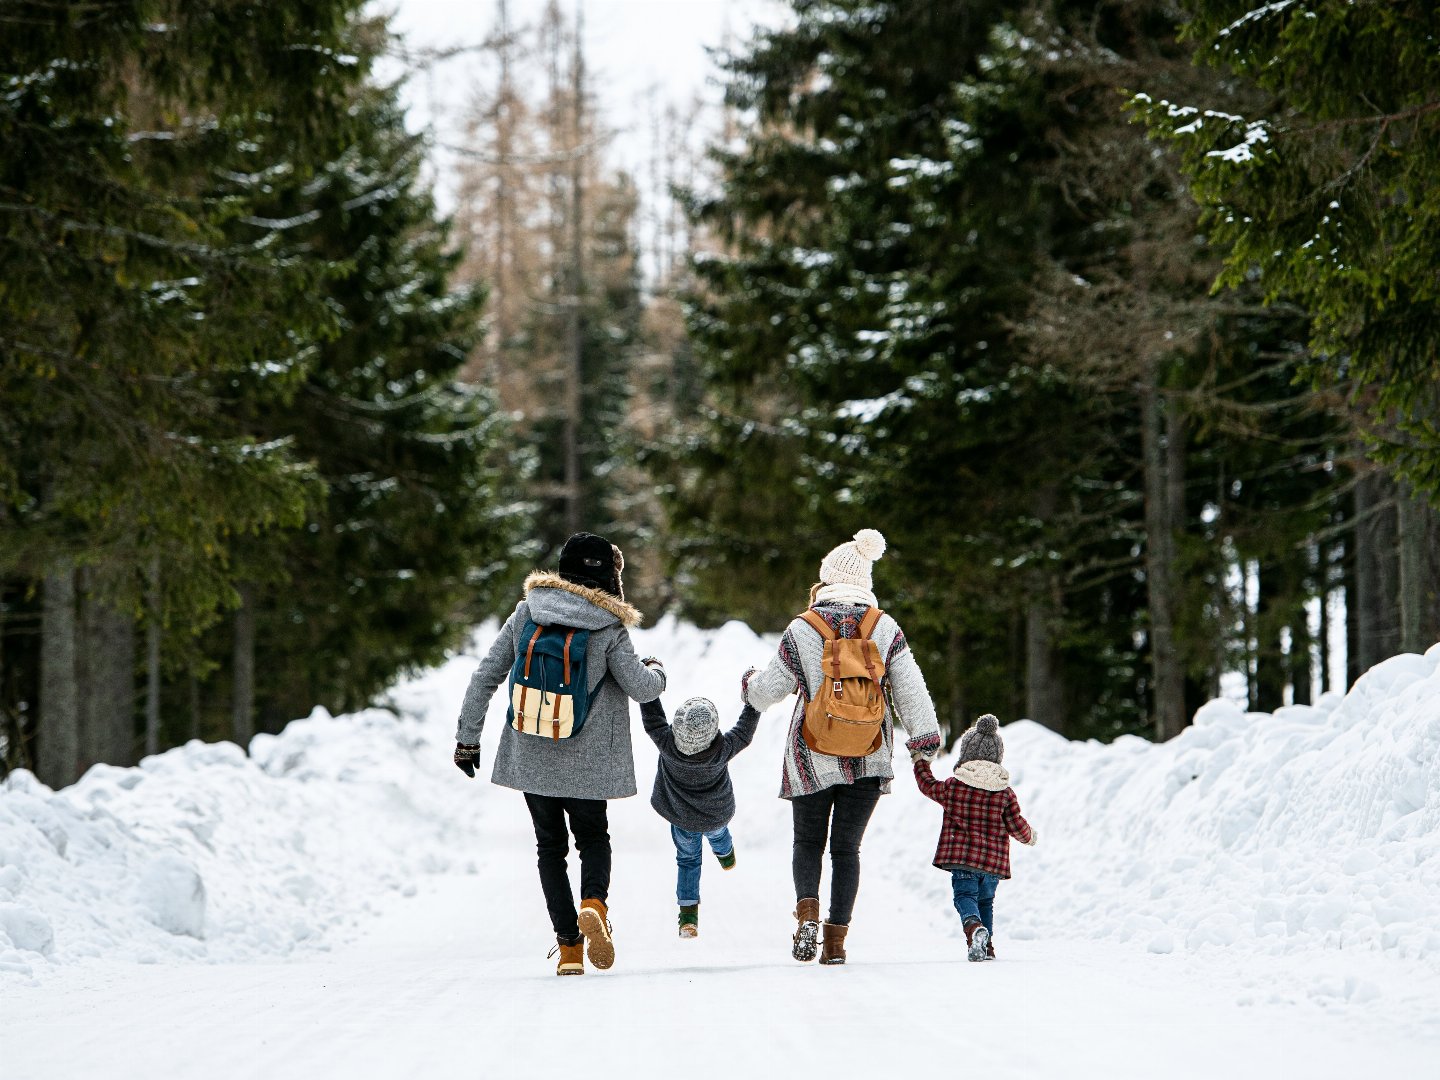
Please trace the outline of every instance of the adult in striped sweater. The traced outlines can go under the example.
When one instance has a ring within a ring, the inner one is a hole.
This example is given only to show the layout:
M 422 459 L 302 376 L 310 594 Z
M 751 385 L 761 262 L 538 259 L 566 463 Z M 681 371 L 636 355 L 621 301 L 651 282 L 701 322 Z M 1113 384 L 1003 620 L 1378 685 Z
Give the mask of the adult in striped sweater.
M 933 865 L 951 873 L 953 903 L 962 920 L 969 961 L 993 960 L 993 902 L 999 880 L 1010 878 L 1009 843 L 1011 836 L 1027 845 L 1035 844 L 1035 831 L 1023 817 L 1007 771 L 1001 764 L 1004 749 L 995 715 L 985 713 L 963 734 L 953 777 L 941 782 L 935 780 L 928 760 L 917 758 L 914 763 L 915 777 L 921 792 L 944 807 L 942 830 Z
M 893 777 L 894 725 L 900 725 L 911 755 L 934 757 L 942 744 L 936 714 L 920 669 L 896 620 L 882 613 L 870 634 L 884 662 L 887 688 L 880 747 L 863 757 L 836 757 L 811 749 L 802 734 L 806 705 L 819 690 L 825 636 L 802 615 L 793 619 L 782 635 L 777 654 L 763 671 L 748 671 L 742 681 L 742 697 L 760 712 L 793 694 L 797 695 L 786 743 L 780 797 L 791 802 L 793 824 L 792 870 L 796 900 L 792 956 L 803 963 L 814 959 L 821 930 L 821 964 L 844 964 L 845 946 L 859 884 L 861 840 L 880 795 L 889 793 Z M 880 607 L 873 590 L 872 566 L 885 552 L 885 540 L 877 530 L 864 529 L 823 557 L 817 582 L 810 590 L 810 607 L 838 638 L 857 638 L 868 610 Z M 819 919 L 819 889 L 827 838 L 830 852 L 830 908 L 822 929 Z

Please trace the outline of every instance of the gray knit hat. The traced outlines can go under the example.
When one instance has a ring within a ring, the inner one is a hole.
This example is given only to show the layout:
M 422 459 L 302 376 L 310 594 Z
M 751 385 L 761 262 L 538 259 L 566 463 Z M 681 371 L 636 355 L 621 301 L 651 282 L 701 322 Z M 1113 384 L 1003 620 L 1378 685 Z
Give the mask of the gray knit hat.
M 978 760 L 989 761 L 999 764 L 1003 759 L 1004 749 L 1003 742 L 998 732 L 998 720 L 996 716 L 987 713 L 979 717 L 975 722 L 961 737 L 959 758 L 957 764 Z
M 676 712 L 672 724 L 672 728 L 677 748 L 683 753 L 691 755 L 701 753 L 712 744 L 718 732 L 718 712 L 715 705 L 705 697 L 693 697 L 686 700 Z

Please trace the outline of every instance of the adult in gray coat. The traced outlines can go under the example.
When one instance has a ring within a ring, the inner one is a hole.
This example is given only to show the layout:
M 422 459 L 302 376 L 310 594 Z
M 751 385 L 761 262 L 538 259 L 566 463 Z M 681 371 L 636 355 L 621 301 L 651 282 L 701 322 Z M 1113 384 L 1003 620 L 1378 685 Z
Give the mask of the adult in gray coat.
M 580 532 L 566 541 L 560 556 L 559 573 L 537 571 L 526 578 L 524 595 L 472 677 L 461 709 L 454 760 L 472 778 L 479 763 L 481 733 L 489 702 L 526 645 L 518 639 L 528 620 L 539 626 L 565 626 L 590 631 L 585 655 L 590 707 L 583 728 L 571 738 L 555 739 L 524 733 L 508 725 L 502 733 L 491 782 L 523 792 L 535 830 L 539 873 L 560 956 L 556 974 L 582 974 L 585 945 L 595 968 L 609 968 L 615 956 L 606 907 L 612 865 L 606 800 L 633 796 L 637 790 L 630 733 L 629 699 L 650 702 L 665 690 L 664 668 L 651 657 L 642 662 L 635 654 L 627 628 L 639 624 L 642 614 L 623 599 L 622 552 L 602 537 Z M 581 907 L 577 910 L 567 868 L 569 833 L 573 833 L 581 867 Z

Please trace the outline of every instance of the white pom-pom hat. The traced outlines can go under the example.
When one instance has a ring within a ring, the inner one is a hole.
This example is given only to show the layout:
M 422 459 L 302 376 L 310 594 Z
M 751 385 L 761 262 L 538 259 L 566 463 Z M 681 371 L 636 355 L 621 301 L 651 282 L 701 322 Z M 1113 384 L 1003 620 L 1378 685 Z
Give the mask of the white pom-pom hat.
M 886 541 L 881 533 L 873 529 L 862 529 L 854 535 L 854 539 L 841 544 L 829 552 L 822 561 L 820 568 L 820 581 L 826 585 L 851 585 L 873 592 L 872 575 L 872 563 L 881 557 L 886 549 Z

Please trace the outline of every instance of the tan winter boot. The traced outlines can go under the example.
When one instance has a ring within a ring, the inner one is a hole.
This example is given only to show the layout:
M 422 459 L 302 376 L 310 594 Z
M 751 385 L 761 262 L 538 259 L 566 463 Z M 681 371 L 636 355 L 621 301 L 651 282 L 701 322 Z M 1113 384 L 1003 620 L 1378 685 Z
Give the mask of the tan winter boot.
M 823 939 L 819 962 L 823 965 L 842 965 L 846 963 L 846 954 L 844 945 L 849 926 L 831 924 L 827 922 L 823 926 Z
M 583 939 L 576 941 L 572 944 L 568 944 L 561 940 L 557 939 L 557 943 L 548 955 L 553 958 L 558 952 L 559 957 L 556 972 L 557 976 L 584 975 L 583 950 L 584 946 Z
M 578 915 L 579 930 L 585 936 L 589 961 L 596 969 L 605 970 L 613 965 L 615 953 L 607 907 L 604 901 L 590 898 L 583 900 Z
M 803 898 L 798 901 L 794 913 L 797 923 L 797 928 L 792 939 L 792 956 L 799 962 L 809 962 L 815 960 L 819 930 L 819 898 Z

